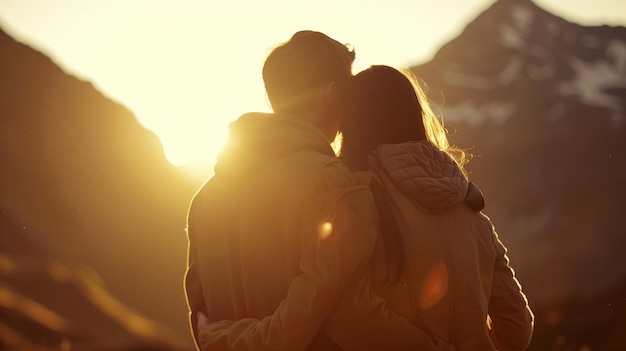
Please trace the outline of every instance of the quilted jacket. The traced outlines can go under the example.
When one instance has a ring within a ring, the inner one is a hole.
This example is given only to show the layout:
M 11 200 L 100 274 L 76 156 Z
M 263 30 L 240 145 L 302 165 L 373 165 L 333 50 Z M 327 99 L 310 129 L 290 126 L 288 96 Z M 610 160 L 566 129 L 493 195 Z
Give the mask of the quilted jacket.
M 427 332 L 453 344 L 457 351 L 496 350 L 523 350 L 527 348 L 532 335 L 534 318 L 507 256 L 507 250 L 499 238 L 489 218 L 480 212 L 484 204 L 482 194 L 467 178 L 448 154 L 441 151 L 427 140 L 394 145 L 382 145 L 371 154 L 370 163 L 376 177 L 386 191 L 401 232 L 407 258 L 405 276 L 397 285 L 385 283 L 386 262 L 383 244 L 379 239 L 374 255 L 375 279 L 375 292 L 387 301 L 387 307 L 406 318 Z

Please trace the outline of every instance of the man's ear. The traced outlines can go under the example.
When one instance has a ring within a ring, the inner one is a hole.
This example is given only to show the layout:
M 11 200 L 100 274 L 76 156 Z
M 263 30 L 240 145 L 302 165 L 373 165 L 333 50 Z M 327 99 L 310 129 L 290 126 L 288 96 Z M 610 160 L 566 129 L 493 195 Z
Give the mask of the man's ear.
M 325 96 L 324 94 L 325 102 L 329 107 L 337 108 L 340 102 L 340 96 L 339 88 L 336 82 L 332 80 L 327 86 L 325 90 Z

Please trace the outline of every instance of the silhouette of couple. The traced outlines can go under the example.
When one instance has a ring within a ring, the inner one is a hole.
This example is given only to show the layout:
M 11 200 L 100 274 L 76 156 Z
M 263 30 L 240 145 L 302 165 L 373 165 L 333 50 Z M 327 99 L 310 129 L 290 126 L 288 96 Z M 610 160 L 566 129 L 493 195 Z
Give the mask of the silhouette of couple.
M 408 75 L 388 66 L 373 66 L 353 76 L 354 51 L 322 33 L 302 30 L 271 52 L 262 67 L 266 92 L 274 113 L 248 113 L 231 124 L 229 138 L 215 165 L 214 174 L 193 197 L 188 216 L 188 263 L 185 285 L 193 337 L 199 350 L 525 350 L 528 346 L 533 328 L 533 315 L 490 220 L 480 212 L 485 204 L 481 193 L 469 180 L 463 168 L 468 156 L 461 150 L 450 146 L 443 126 L 432 113 L 418 85 Z M 339 130 L 344 137 L 340 154 L 337 158 L 330 144 Z

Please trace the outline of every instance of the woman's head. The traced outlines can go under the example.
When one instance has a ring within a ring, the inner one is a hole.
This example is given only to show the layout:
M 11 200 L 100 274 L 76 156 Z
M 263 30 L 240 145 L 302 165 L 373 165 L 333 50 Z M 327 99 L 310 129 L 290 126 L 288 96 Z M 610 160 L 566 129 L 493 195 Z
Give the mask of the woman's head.
M 345 94 L 345 113 L 342 123 L 341 132 L 343 137 L 341 153 L 342 157 L 347 164 L 356 169 L 364 169 L 368 168 L 367 157 L 371 150 L 382 144 L 397 144 L 409 141 L 429 140 L 440 149 L 449 153 L 461 166 L 466 162 L 465 155 L 461 150 L 450 147 L 443 125 L 431 110 L 429 102 L 413 76 L 388 66 L 378 65 L 364 70 L 352 78 Z
M 358 138 L 363 147 L 372 147 L 383 144 L 395 144 L 413 140 L 422 140 L 426 138 L 423 125 L 421 120 L 422 108 L 412 84 L 405 75 L 393 68 L 386 66 L 373 66 L 368 69 L 359 73 L 353 78 L 348 90 L 346 112 L 342 129 L 345 138 L 354 137 Z
M 442 124 L 432 112 L 429 103 L 419 86 L 412 77 L 388 66 L 372 66 L 353 77 L 347 85 L 344 97 L 344 115 L 341 128 L 342 138 L 341 157 L 347 165 L 356 170 L 365 170 L 369 168 L 369 156 L 372 150 L 382 144 L 397 144 L 410 141 L 429 140 L 437 147 L 451 155 L 461 167 L 465 162 L 465 154 L 462 150 L 450 147 Z M 402 237 L 387 195 L 381 185 L 374 181 L 370 186 L 380 217 L 380 224 L 388 267 L 388 281 L 395 284 L 404 276 L 406 257 Z

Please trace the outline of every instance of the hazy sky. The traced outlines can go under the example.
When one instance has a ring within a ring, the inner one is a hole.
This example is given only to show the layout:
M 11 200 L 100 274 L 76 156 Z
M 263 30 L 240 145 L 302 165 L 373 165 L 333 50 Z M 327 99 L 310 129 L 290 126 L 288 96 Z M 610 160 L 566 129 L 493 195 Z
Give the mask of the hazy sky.
M 467 23 L 492 4 L 495 0 L 439 0 L 435 1 L 403 0 L 324 0 L 308 1 L 268 0 L 264 1 L 116 0 L 0 0 L 0 26 L 11 35 L 48 55 L 68 72 L 93 83 L 107 95 L 129 107 L 136 115 L 141 123 L 158 134 L 164 144 L 166 155 L 175 164 L 212 158 L 224 140 L 228 123 L 244 112 L 255 110 L 268 111 L 260 74 L 262 62 L 272 45 L 285 40 L 297 30 L 312 29 L 324 32 L 340 41 L 352 44 L 357 52 L 356 70 L 360 70 L 371 64 L 380 63 L 401 67 L 428 61 L 440 46 L 458 35 Z M 570 21 L 588 25 L 608 24 L 626 26 L 626 0 L 535 0 L 538 5 Z

